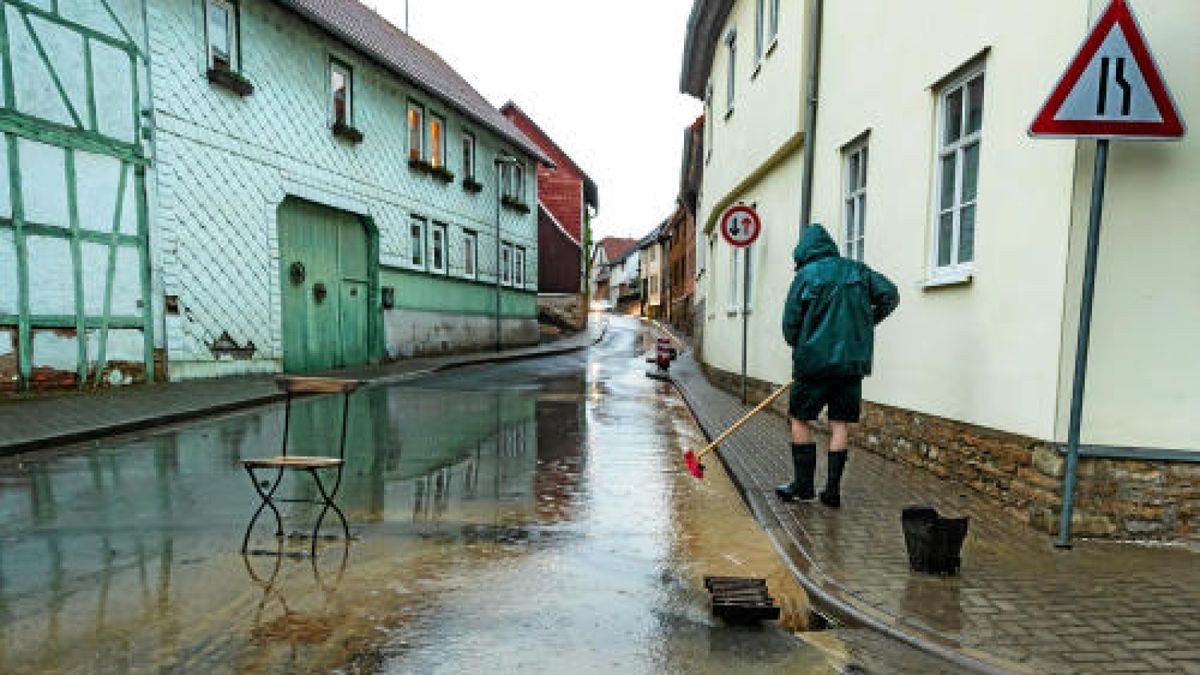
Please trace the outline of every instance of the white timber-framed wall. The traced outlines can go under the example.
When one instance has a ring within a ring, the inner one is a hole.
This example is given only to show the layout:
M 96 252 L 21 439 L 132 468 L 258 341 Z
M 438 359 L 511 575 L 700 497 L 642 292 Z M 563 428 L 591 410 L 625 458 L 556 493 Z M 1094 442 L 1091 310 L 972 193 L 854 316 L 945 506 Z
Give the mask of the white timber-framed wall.
M 144 133 L 148 126 L 144 113 L 149 100 L 143 6 L 139 0 L 65 0 L 60 2 L 0 1 L 0 293 L 0 390 L 121 385 L 153 377 L 156 340 L 152 320 L 146 184 L 152 170 Z
M 414 84 L 277 3 L 245 0 L 230 3 L 237 9 L 237 75 L 254 87 L 246 96 L 209 81 L 205 0 L 148 0 L 159 175 L 154 228 L 162 274 L 162 292 L 173 308 L 163 317 L 170 379 L 279 371 L 283 352 L 278 209 L 287 198 L 299 199 L 360 217 L 371 234 L 373 252 L 371 360 L 492 345 L 494 340 L 497 213 L 504 245 L 525 250 L 523 274 L 510 273 L 502 294 L 503 336 L 507 345 L 536 341 L 536 210 L 536 173 L 530 153 L 464 114 L 442 96 Z M 409 223 L 414 217 L 446 227 L 445 265 L 435 270 L 426 255 L 413 257 Z M 348 130 L 334 134 L 329 67 L 334 62 L 349 68 L 352 81 Z M 496 156 L 516 157 L 526 178 L 508 206 L 498 207 Z M 419 104 L 424 114 L 420 138 L 425 166 L 410 166 L 409 103 Z M 429 119 L 441 119 L 442 180 L 430 155 Z M 473 186 L 464 186 L 463 133 L 474 138 Z M 245 351 L 239 358 L 215 354 L 212 346 L 224 334 Z M 396 306 L 380 310 L 381 290 L 393 288 Z M 474 244 L 469 268 L 463 242 Z

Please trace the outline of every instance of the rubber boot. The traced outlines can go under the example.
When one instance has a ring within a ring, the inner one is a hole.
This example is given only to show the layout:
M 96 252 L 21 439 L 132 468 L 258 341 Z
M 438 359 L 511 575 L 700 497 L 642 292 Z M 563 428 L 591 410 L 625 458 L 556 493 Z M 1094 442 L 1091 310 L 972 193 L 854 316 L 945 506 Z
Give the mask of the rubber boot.
M 800 444 L 792 443 L 791 448 L 795 479 L 790 483 L 778 486 L 774 489 L 778 497 L 784 501 L 789 502 L 797 500 L 804 501 L 811 501 L 816 497 L 813 484 L 816 461 L 816 447 L 815 443 Z
M 840 493 L 840 483 L 848 457 L 848 450 L 830 451 L 828 455 L 827 480 L 825 489 L 820 494 L 820 502 L 829 507 L 837 508 L 841 506 Z

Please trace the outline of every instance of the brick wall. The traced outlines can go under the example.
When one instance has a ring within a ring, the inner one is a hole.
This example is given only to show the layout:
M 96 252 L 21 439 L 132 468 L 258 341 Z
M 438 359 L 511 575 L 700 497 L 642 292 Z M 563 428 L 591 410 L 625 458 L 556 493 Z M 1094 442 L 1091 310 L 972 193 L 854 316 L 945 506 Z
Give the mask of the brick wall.
M 157 158 L 156 205 L 152 218 L 156 274 L 161 274 L 162 293 L 179 297 L 179 314 L 166 317 L 167 355 L 173 377 L 277 370 L 281 352 L 277 208 L 289 194 L 367 217 L 378 231 L 380 262 L 385 268 L 412 269 L 406 225 L 410 213 L 448 224 L 447 278 L 463 277 L 463 230 L 477 231 L 479 280 L 495 279 L 495 168 L 488 158 L 513 149 L 495 135 L 475 125 L 274 4 L 257 2 L 240 3 L 242 72 L 256 87 L 252 95 L 243 98 L 206 82 L 204 31 L 198 3 L 188 0 L 151 0 L 149 5 Z M 463 189 L 459 180 L 443 183 L 408 167 L 405 110 L 410 97 L 447 120 L 447 167 L 462 177 L 460 133 L 470 130 L 477 139 L 476 174 L 484 189 L 476 194 Z M 353 125 L 365 134 L 362 143 L 350 144 L 331 135 L 327 86 L 330 55 L 352 66 L 354 74 Z M 536 214 L 501 211 L 503 238 L 533 252 L 536 248 Z M 258 348 L 252 359 L 218 362 L 205 346 L 224 331 L 239 345 L 252 341 Z M 388 353 L 412 352 L 393 321 L 384 320 Z M 526 290 L 535 291 L 537 256 L 527 255 Z M 526 202 L 532 202 L 536 181 L 528 181 Z M 446 306 L 443 321 L 452 321 L 454 306 Z
M 1016 519 L 1048 533 L 1057 533 L 1060 515 L 1062 478 L 1065 461 L 1055 447 L 1048 442 L 864 401 L 862 421 L 852 432 L 851 446 L 922 469 L 948 481 L 971 488 L 992 498 Z M 1075 535 L 1101 538 L 1200 542 L 1200 463 L 1080 458 L 1072 531 Z M 705 373 L 715 385 L 736 395 L 740 393 L 740 374 L 703 366 Z M 751 378 L 746 385 L 750 402 L 761 401 L 778 385 Z M 779 415 L 786 416 L 786 395 L 771 406 Z

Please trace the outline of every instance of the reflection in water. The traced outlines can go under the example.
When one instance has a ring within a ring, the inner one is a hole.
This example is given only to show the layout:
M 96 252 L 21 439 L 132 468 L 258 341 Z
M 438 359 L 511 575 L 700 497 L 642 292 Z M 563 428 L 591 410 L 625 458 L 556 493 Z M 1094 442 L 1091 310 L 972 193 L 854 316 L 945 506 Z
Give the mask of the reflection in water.
M 274 524 L 256 526 L 253 544 L 285 555 L 244 558 L 239 552 L 243 529 L 258 502 L 238 461 L 273 455 L 281 444 L 282 406 L 267 407 L 124 443 L 103 444 L 66 454 L 0 461 L 0 672 L 54 671 L 284 672 L 566 669 L 674 672 L 777 669 L 789 665 L 791 638 L 778 630 L 731 634 L 713 626 L 702 592 L 690 580 L 698 570 L 679 544 L 693 527 L 710 527 L 710 503 L 700 503 L 683 519 L 670 493 L 678 471 L 678 438 L 664 431 L 686 414 L 644 378 L 632 338 L 590 361 L 574 356 L 459 371 L 422 379 L 417 385 L 364 389 L 353 397 L 340 501 L 356 537 L 351 543 L 322 541 L 314 558 L 292 558 L 308 541 L 274 537 Z M 289 449 L 298 454 L 336 453 L 340 401 L 330 396 L 296 402 Z M 297 503 L 283 508 L 288 528 L 310 528 L 319 507 Z M 279 494 L 296 500 L 315 496 L 309 477 L 286 476 Z
M 199 648 L 203 659 L 219 658 L 205 630 L 230 631 L 240 623 L 246 630 L 242 635 L 222 635 L 217 643 L 261 642 L 280 632 L 260 617 L 270 597 L 279 600 L 283 617 L 290 614 L 274 579 L 297 560 L 285 560 L 269 574 L 251 572 L 251 582 L 268 584 L 261 601 L 251 601 L 243 587 L 228 583 L 242 528 L 258 503 L 237 461 L 276 453 L 281 442 L 281 405 L 147 438 L 121 446 L 97 446 L 80 453 L 6 462 L 0 474 L 0 672 L 32 668 L 67 669 L 92 662 L 100 651 L 117 662 L 160 663 L 165 654 Z M 413 537 L 443 541 L 510 541 L 537 516 L 542 503 L 556 509 L 578 477 L 539 475 L 539 390 L 431 391 L 412 388 L 367 389 L 352 399 L 345 476 L 339 500 L 361 538 L 398 546 Z M 290 438 L 292 454 L 336 454 L 340 400 L 325 396 L 295 403 Z M 546 443 L 554 461 L 579 466 L 579 426 L 583 417 L 581 398 L 556 400 L 555 443 Z M 291 503 L 283 509 L 287 527 L 310 526 L 320 507 Z M 317 497 L 310 478 L 286 478 L 279 493 L 296 500 Z M 276 539 L 269 517 L 257 525 L 257 544 L 295 550 L 297 541 Z M 567 386 L 582 390 L 582 380 L 576 375 Z M 332 555 L 326 546 L 314 565 Z M 554 493 L 539 497 L 539 485 Z M 233 623 L 221 626 L 213 615 Z

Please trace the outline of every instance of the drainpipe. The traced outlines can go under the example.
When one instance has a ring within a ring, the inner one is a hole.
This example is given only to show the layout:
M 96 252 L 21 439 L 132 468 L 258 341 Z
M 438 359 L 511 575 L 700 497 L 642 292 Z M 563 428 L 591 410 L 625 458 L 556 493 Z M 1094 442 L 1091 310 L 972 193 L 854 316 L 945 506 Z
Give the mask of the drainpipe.
M 811 216 L 813 172 L 815 155 L 814 138 L 818 106 L 818 97 L 821 31 L 823 0 L 810 0 L 808 6 L 806 44 L 807 42 L 807 66 L 806 71 L 804 136 L 800 225 L 801 233 L 809 225 Z

